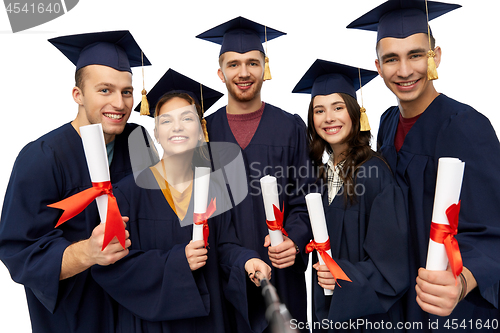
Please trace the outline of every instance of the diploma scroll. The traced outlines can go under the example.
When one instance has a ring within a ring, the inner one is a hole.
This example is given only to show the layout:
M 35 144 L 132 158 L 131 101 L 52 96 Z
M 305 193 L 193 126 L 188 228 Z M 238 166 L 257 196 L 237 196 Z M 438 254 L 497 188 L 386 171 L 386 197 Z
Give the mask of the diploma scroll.
M 329 239 L 324 212 L 321 194 L 317 193 L 310 193 L 305 196 L 306 203 L 308 211 L 312 229 L 313 235 L 315 242 L 320 243 L 324 243 Z M 328 289 L 324 289 L 324 295 L 333 295 L 333 290 Z M 326 264 L 320 255 L 318 257 L 321 266 Z M 331 258 L 331 249 L 326 251 Z
M 107 152 L 101 124 L 93 124 L 80 127 L 80 132 L 89 171 L 92 184 L 93 183 L 105 182 L 110 181 L 110 177 Z M 106 223 L 108 204 L 108 194 L 104 194 L 96 198 L 101 223 Z
M 432 217 L 432 223 L 437 226 L 442 225 L 450 225 L 449 219 L 447 214 L 450 208 L 459 204 L 459 200 L 464 171 L 465 163 L 456 158 L 439 158 L 435 194 Z M 432 227 L 431 230 L 431 238 L 429 241 L 426 269 L 431 270 L 446 270 L 448 265 L 449 260 L 446 249 L 444 244 L 436 242 L 432 238 Z M 457 224 L 458 222 L 458 210 L 457 212 Z M 458 243 L 456 246 L 458 251 Z M 460 264 L 461 266 L 461 257 Z
M 276 177 L 267 175 L 260 179 L 261 186 L 265 212 L 267 221 L 276 221 L 276 219 L 273 206 L 277 207 L 279 211 L 279 201 Z M 272 230 L 268 228 L 271 242 L 271 246 L 277 246 L 283 242 L 283 234 L 281 230 Z
M 207 210 L 208 194 L 210 179 L 210 175 L 211 169 L 208 167 L 195 167 L 194 186 L 194 214 L 205 214 Z M 204 236 L 203 232 L 204 224 L 195 224 L 196 221 L 193 221 L 193 233 L 192 240 L 195 241 L 200 240 L 204 240 Z
M 117 203 L 116 199 L 112 193 L 106 148 L 101 124 L 94 124 L 80 127 L 80 132 L 92 184 L 91 188 L 82 191 L 48 206 L 49 207 L 64 210 L 56 225 L 56 228 L 80 213 L 92 202 L 96 199 L 101 222 L 105 224 L 104 236 L 102 250 L 116 237 L 125 250 L 125 228 Z
M 103 243 L 102 250 L 116 237 L 125 250 L 125 229 L 116 200 L 112 193 L 112 188 L 110 178 L 107 151 L 101 123 L 83 126 L 79 128 L 92 184 L 94 188 L 103 188 L 104 194 L 100 195 L 95 198 L 97 204 L 101 222 L 106 224 Z

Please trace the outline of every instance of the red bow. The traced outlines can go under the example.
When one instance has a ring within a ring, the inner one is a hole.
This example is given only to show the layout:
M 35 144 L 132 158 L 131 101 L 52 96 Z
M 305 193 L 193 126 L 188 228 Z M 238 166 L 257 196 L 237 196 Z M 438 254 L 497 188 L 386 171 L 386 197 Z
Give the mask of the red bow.
M 108 203 L 106 221 L 102 251 L 110 242 L 116 236 L 121 245 L 125 250 L 125 228 L 117 203 L 116 199 L 112 193 L 112 186 L 110 181 L 106 181 L 104 182 L 100 182 L 92 183 L 92 187 L 53 204 L 48 205 L 48 207 L 62 209 L 64 211 L 55 227 L 57 227 L 83 211 L 90 203 L 98 197 L 105 194 L 108 196 Z
M 281 230 L 284 235 L 289 236 L 283 227 L 284 212 L 284 208 L 283 206 L 283 211 L 280 211 L 278 207 L 276 207 L 273 203 L 273 208 L 275 219 L 274 221 L 265 220 L 269 230 Z
M 313 240 L 308 244 L 307 244 L 305 249 L 306 255 L 314 250 L 317 250 L 323 260 L 334 278 L 339 286 L 340 287 L 337 280 L 343 280 L 347 281 L 352 282 L 341 268 L 331 257 L 326 251 L 330 250 L 330 243 L 329 238 L 326 242 L 322 243 L 318 243 Z
M 439 244 L 444 244 L 451 269 L 456 278 L 462 271 L 463 265 L 458 243 L 454 236 L 457 234 L 460 206 L 460 200 L 458 204 L 453 204 L 445 211 L 450 225 L 436 223 L 432 222 L 431 224 L 430 239 Z
M 196 225 L 203 225 L 203 235 L 205 243 L 205 247 L 209 246 L 208 245 L 209 229 L 208 222 L 208 218 L 210 218 L 212 214 L 216 211 L 216 198 L 212 199 L 205 213 L 193 213 L 193 220 Z

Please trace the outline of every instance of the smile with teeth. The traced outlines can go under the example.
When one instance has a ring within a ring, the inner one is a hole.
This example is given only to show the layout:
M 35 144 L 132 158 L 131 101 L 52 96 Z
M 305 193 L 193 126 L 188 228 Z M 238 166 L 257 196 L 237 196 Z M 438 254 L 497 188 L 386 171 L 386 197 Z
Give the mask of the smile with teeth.
M 334 134 L 338 133 L 341 129 L 343 127 L 339 126 L 337 127 L 332 127 L 326 128 L 324 129 L 327 134 Z
M 247 87 L 251 85 L 252 85 L 251 81 L 250 83 L 237 83 L 238 86 L 243 87 Z
M 124 115 L 123 114 L 109 113 L 104 113 L 104 116 L 112 119 L 118 120 L 122 118 L 123 118 Z
M 187 137 L 183 136 L 176 136 L 172 137 L 168 140 L 173 141 L 182 141 L 187 139 Z
M 404 82 L 396 83 L 399 85 L 405 87 L 410 86 L 416 83 L 419 80 L 415 80 L 413 81 L 408 82 Z

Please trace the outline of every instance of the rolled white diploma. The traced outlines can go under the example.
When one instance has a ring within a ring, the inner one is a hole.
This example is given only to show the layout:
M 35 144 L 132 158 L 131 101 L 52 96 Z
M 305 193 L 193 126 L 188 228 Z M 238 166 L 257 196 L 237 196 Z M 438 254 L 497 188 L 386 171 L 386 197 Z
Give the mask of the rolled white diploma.
M 267 221 L 274 221 L 275 219 L 274 211 L 273 206 L 274 204 L 278 209 L 280 208 L 279 201 L 277 186 L 277 181 L 274 176 L 266 175 L 260 179 L 263 200 L 266 217 Z M 271 246 L 276 246 L 283 242 L 283 235 L 281 230 L 270 230 L 268 229 L 270 237 L 271 242 Z
M 208 167 L 195 167 L 194 190 L 194 214 L 202 214 L 206 213 L 207 207 L 208 198 L 208 194 L 210 179 L 210 173 L 211 169 Z M 203 231 L 203 224 L 198 225 L 194 224 L 195 221 L 193 221 L 193 232 L 192 240 L 195 241 L 200 240 L 204 240 Z
M 446 211 L 450 205 L 458 203 L 462 184 L 465 163 L 456 158 L 443 157 L 439 158 L 435 194 L 432 217 L 432 222 L 436 223 L 449 225 L 448 219 L 446 215 Z M 448 260 L 444 244 L 437 243 L 430 239 L 429 242 L 426 266 L 426 269 L 440 271 L 446 270 L 448 265 Z
M 316 243 L 322 243 L 326 242 L 329 238 L 323 206 L 321 195 L 320 193 L 310 193 L 305 196 L 306 203 L 308 211 L 312 229 L 314 239 Z M 333 295 L 333 290 L 328 289 L 324 289 L 324 295 Z M 318 253 L 318 258 L 321 266 L 326 264 Z M 331 256 L 332 254 L 331 249 L 325 251 Z
M 103 133 L 102 125 L 100 124 L 94 124 L 83 126 L 79 128 L 89 171 L 92 184 L 93 183 L 110 181 L 110 177 L 107 152 L 106 146 Z M 107 214 L 108 198 L 108 194 L 104 194 L 96 198 L 101 223 L 105 223 Z

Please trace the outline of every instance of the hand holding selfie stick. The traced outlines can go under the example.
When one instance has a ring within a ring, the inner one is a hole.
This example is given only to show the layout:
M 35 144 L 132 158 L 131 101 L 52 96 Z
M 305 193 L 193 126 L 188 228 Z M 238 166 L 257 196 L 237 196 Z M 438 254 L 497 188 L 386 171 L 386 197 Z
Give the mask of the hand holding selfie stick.
M 297 331 L 292 329 L 290 323 L 292 318 L 288 310 L 285 305 L 280 302 L 276 289 L 264 275 L 264 274 L 259 271 L 255 271 L 255 277 L 259 280 L 262 290 L 262 294 L 264 298 L 266 306 L 265 316 L 269 323 L 272 333 L 289 333 Z

